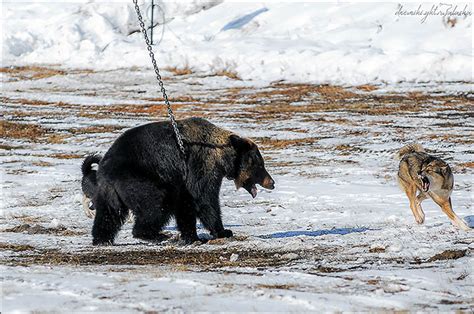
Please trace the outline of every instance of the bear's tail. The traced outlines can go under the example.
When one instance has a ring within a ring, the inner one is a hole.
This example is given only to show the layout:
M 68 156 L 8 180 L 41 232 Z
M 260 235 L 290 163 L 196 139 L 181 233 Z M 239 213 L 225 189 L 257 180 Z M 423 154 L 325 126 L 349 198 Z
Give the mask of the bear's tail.
M 425 152 L 424 147 L 423 149 L 422 145 L 415 143 L 411 144 L 410 144 L 403 147 L 397 152 L 396 157 L 399 161 L 400 160 L 407 154 L 417 152 Z
M 83 177 L 82 180 L 82 190 L 85 196 L 90 199 L 95 192 L 97 185 L 97 180 L 96 175 L 97 171 L 92 168 L 92 164 L 98 164 L 103 157 L 97 154 L 93 154 L 86 157 L 83 162 L 81 168 Z

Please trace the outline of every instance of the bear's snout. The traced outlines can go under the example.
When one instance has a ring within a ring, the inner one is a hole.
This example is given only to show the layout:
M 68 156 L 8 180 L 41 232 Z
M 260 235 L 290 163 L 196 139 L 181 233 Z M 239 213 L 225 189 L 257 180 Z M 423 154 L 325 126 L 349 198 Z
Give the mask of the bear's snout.
M 264 179 L 262 183 L 262 187 L 266 188 L 267 189 L 273 190 L 275 182 L 268 174 Z

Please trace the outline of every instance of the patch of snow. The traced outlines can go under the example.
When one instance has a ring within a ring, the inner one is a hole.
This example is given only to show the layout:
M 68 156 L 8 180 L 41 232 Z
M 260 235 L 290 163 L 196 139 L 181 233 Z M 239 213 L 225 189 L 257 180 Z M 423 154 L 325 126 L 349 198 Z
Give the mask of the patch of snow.
M 330 83 L 353 85 L 375 83 L 454 81 L 472 81 L 472 17 L 457 17 L 454 27 L 447 26 L 444 16 L 430 16 L 422 23 L 419 16 L 396 15 L 399 3 L 304 3 L 276 2 L 260 3 L 197 0 L 159 3 L 164 11 L 165 24 L 154 31 L 165 34 L 154 48 L 160 67 L 189 68 L 194 71 L 212 74 L 222 71 L 234 72 L 243 79 L 265 82 L 283 80 L 295 82 Z M 58 64 L 62 66 L 98 69 L 114 69 L 133 66 L 151 67 L 131 1 L 101 1 L 57 2 L 3 3 L 3 65 Z M 143 17 L 148 17 L 149 2 L 140 1 Z M 472 3 L 458 3 L 459 7 L 472 11 Z M 404 4 L 406 10 L 417 8 L 417 3 Z

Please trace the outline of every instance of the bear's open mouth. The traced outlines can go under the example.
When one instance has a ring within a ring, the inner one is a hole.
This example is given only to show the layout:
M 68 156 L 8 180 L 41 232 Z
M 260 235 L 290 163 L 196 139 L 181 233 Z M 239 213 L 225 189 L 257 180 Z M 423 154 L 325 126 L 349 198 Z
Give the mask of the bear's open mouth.
M 257 191 L 258 192 L 257 188 L 255 184 L 245 184 L 243 187 L 251 194 L 254 199 L 257 195 Z
M 424 175 L 420 175 L 421 182 L 422 184 L 422 188 L 423 192 L 427 192 L 428 191 L 430 186 L 430 182 L 428 178 L 425 176 Z

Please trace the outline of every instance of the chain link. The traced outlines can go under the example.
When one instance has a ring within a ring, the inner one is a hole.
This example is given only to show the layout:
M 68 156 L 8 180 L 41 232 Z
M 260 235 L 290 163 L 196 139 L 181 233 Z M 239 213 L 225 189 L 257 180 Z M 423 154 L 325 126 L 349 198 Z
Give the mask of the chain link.
M 157 65 L 153 51 L 146 30 L 145 24 L 138 5 L 137 0 L 133 0 L 139 23 L 139 25 L 143 34 L 152 63 L 161 91 L 165 103 L 167 107 L 168 115 L 172 125 L 179 148 L 184 157 L 185 154 L 185 150 L 182 138 L 173 112 L 165 89 L 159 69 Z

